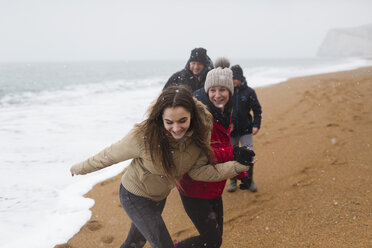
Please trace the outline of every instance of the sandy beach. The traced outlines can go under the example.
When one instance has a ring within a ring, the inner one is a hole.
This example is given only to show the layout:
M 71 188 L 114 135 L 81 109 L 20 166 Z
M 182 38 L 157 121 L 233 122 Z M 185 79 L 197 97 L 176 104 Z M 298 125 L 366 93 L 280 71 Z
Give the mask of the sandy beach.
M 372 247 L 372 72 L 372 66 L 355 70 L 296 78 L 268 87 L 255 89 L 263 109 L 262 128 L 254 139 L 257 162 L 254 177 L 258 187 L 258 193 L 253 193 L 243 189 L 229 194 L 226 189 L 223 195 L 224 207 L 224 231 L 222 248 L 241 247 Z M 118 193 L 121 174 L 95 186 L 86 196 L 95 200 L 95 204 L 92 208 L 92 217 L 77 234 L 65 243 L 54 247 L 60 248 L 75 248 L 118 247 L 125 239 L 131 223 L 120 204 Z M 173 190 L 168 199 L 163 216 L 173 240 L 178 241 L 196 234 L 196 230 L 183 209 L 177 190 Z M 148 242 L 145 247 L 150 247 Z

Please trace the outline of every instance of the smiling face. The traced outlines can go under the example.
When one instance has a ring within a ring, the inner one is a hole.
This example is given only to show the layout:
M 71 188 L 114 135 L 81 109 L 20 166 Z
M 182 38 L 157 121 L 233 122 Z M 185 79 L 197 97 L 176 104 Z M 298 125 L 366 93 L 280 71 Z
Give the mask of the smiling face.
M 190 127 L 191 115 L 189 111 L 182 107 L 167 107 L 169 108 L 164 109 L 162 117 L 163 119 L 164 128 L 169 132 L 170 132 L 174 139 L 180 139 L 185 135 L 189 128 Z
M 210 88 L 209 87 L 208 94 L 209 100 L 213 103 L 215 107 L 220 108 L 223 112 L 225 107 L 229 100 L 229 91 L 226 87 L 220 86 L 215 86 Z
M 199 76 L 202 71 L 203 71 L 204 67 L 205 66 L 201 63 L 196 61 L 192 61 L 189 63 L 189 67 L 193 74 L 197 76 Z

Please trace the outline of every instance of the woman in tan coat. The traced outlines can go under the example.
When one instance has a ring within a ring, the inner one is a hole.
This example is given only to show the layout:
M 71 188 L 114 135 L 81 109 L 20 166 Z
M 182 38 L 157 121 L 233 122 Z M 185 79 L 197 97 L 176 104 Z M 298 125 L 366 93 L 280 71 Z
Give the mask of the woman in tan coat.
M 164 90 L 149 109 L 147 119 L 133 128 L 125 137 L 116 143 L 106 148 L 96 155 L 71 167 L 72 175 L 83 175 L 129 159 L 133 159 L 122 178 L 119 193 L 121 204 L 132 221 L 131 227 L 127 237 L 121 247 L 143 247 L 147 239 L 152 247 L 163 248 L 174 248 L 172 240 L 161 216 L 168 195 L 173 187 L 177 185 L 182 176 L 186 173 L 193 179 L 201 181 L 219 181 L 236 176 L 241 172 L 247 170 L 247 167 L 235 161 L 218 164 L 213 164 L 211 148 L 209 143 L 212 119 L 205 106 L 193 98 L 191 92 L 183 86 L 173 86 Z

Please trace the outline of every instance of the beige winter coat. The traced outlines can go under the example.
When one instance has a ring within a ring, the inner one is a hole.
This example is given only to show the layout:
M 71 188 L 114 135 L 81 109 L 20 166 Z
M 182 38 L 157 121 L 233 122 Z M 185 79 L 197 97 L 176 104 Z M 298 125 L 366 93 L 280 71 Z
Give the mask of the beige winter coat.
M 153 164 L 150 154 L 145 150 L 142 131 L 135 132 L 136 126 L 122 139 L 118 142 L 106 148 L 96 155 L 86 160 L 71 167 L 71 173 L 78 175 L 79 174 L 83 175 L 109 166 L 129 159 L 133 159 L 127 169 L 121 180 L 122 185 L 130 192 L 136 195 L 148 198 L 156 201 L 160 201 L 167 197 L 171 190 L 174 186 L 167 179 L 163 171 Z M 179 181 L 186 172 L 192 179 L 200 181 L 219 181 L 236 176 L 243 171 L 247 170 L 247 167 L 235 161 L 231 161 L 214 165 L 208 164 L 208 159 L 204 152 L 195 144 L 192 131 L 189 131 L 181 141 L 177 141 L 171 138 L 170 141 L 174 163 L 176 180 Z

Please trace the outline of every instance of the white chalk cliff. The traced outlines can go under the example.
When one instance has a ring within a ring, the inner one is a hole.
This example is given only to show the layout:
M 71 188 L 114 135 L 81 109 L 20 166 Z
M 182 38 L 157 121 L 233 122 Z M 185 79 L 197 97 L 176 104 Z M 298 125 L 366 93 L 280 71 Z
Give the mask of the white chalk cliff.
M 318 50 L 318 56 L 327 57 L 337 57 L 366 56 L 372 56 L 372 23 L 367 25 L 359 26 L 360 27 L 337 29 L 333 29 L 328 32 L 325 39 L 321 45 Z

